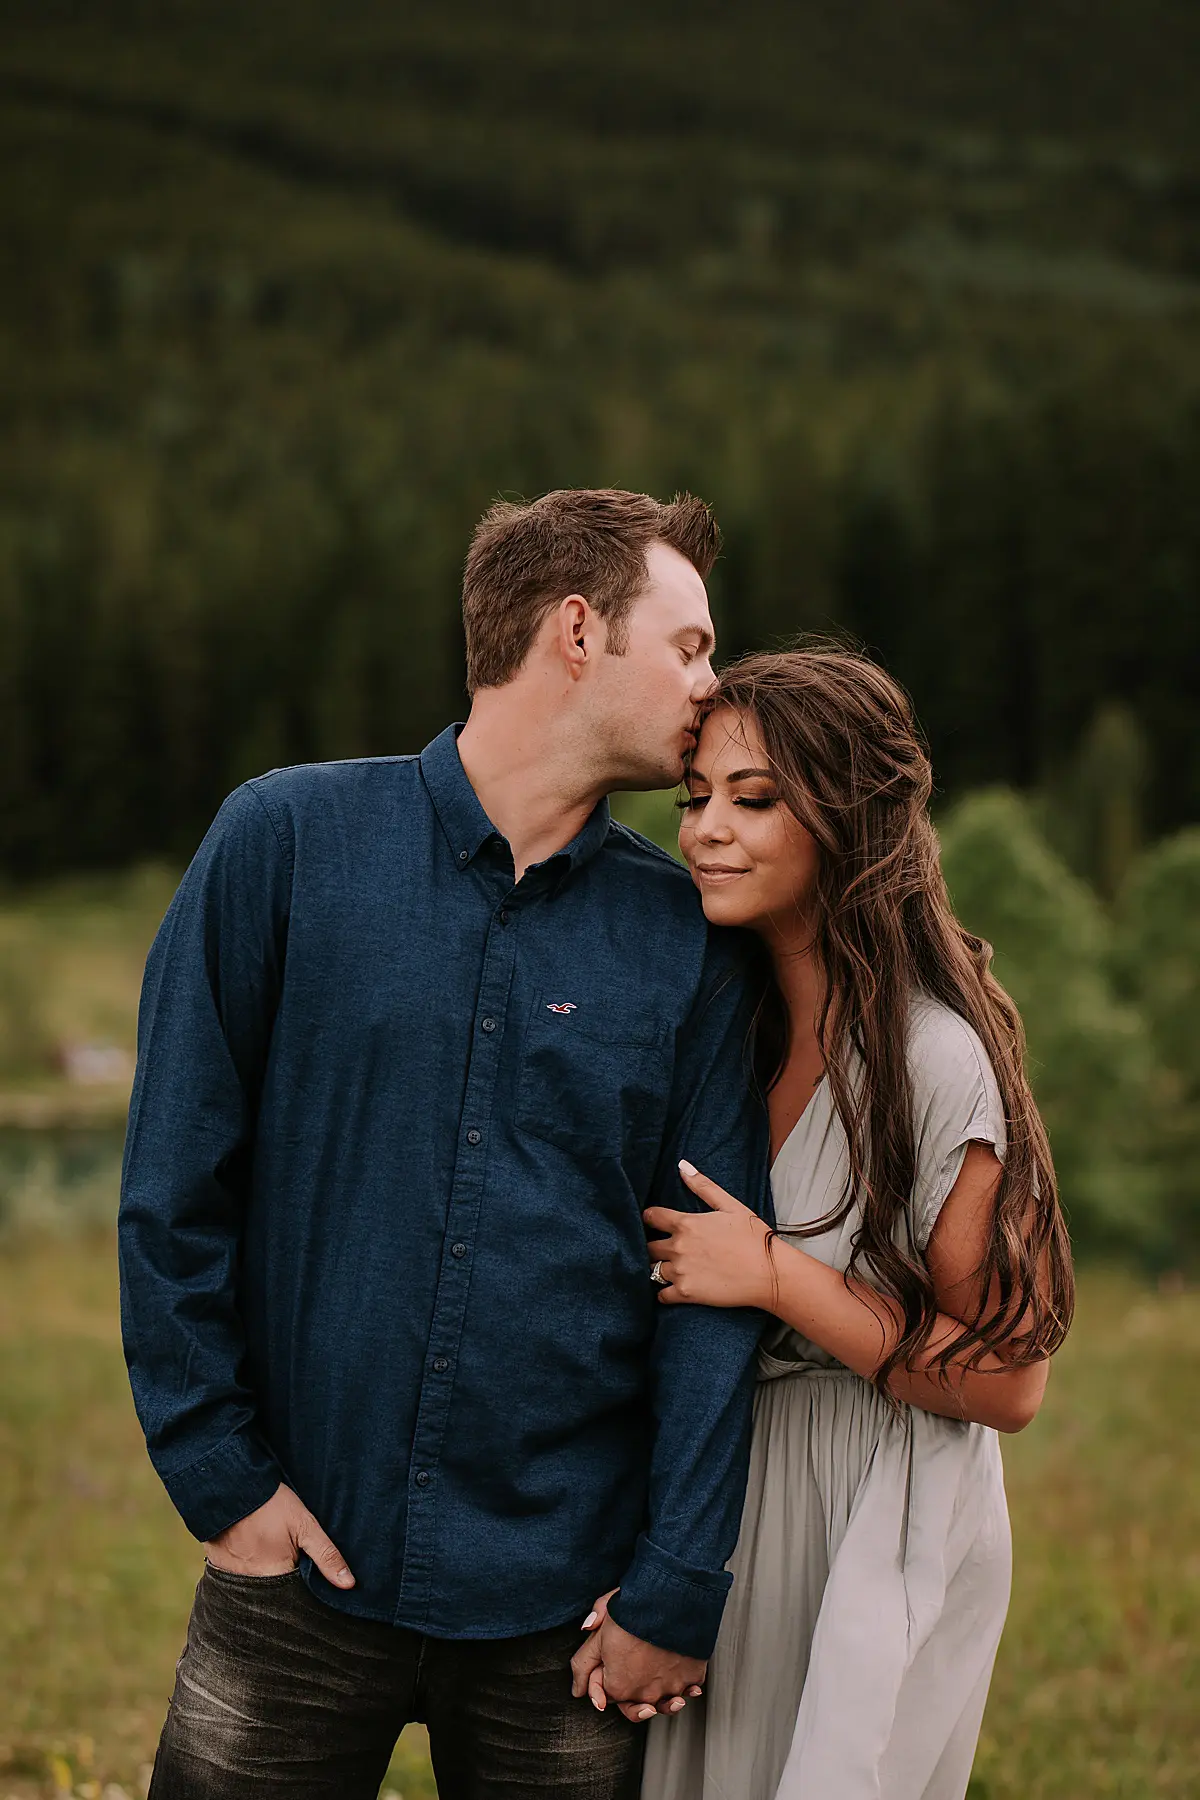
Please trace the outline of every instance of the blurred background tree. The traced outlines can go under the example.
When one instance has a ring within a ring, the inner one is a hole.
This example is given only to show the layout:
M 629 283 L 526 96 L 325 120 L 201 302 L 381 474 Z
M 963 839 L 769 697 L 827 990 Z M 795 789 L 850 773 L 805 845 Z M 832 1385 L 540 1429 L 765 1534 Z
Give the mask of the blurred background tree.
M 1027 1033 L 1030 1073 L 1052 1142 L 1060 1187 L 1069 1209 L 1073 1241 L 1082 1254 L 1134 1250 L 1154 1260 L 1172 1255 L 1155 1155 L 1168 1108 L 1147 1025 L 1140 1010 L 1120 1000 L 1113 986 L 1111 926 L 1098 897 L 1057 858 L 1041 838 L 1027 804 L 1010 791 L 990 790 L 965 798 L 945 818 L 941 830 L 944 869 L 956 909 L 966 924 L 996 947 L 994 971 L 1021 1010 Z
M 1116 948 L 1117 978 L 1145 1016 L 1167 1087 L 1167 1105 L 1161 1108 L 1153 1158 L 1165 1195 L 1170 1233 L 1178 1261 L 1194 1267 L 1200 1262 L 1200 1031 L 1197 1027 L 1200 1004 L 1200 829 L 1193 827 L 1164 840 L 1142 857 L 1121 897 Z
M 1100 706 L 1064 773 L 1047 781 L 1043 813 L 1048 835 L 1075 870 L 1086 877 L 1105 900 L 1114 902 L 1129 877 L 1144 839 L 1148 777 L 1148 758 L 1145 734 L 1131 708 L 1122 701 L 1107 701 Z
M 1011 0 L 999 29 L 983 9 L 871 0 L 855 7 L 630 3 L 345 2 L 334 16 L 311 0 L 7 3 L 0 52 L 0 226 L 14 278 L 0 286 L 0 767 L 0 867 L 18 877 L 189 851 L 230 785 L 272 762 L 417 747 L 463 706 L 456 589 L 467 533 L 490 498 L 579 482 L 696 489 L 715 502 L 729 539 L 713 593 L 725 652 L 840 623 L 876 649 L 914 690 L 947 794 L 994 782 L 1049 791 L 1069 777 L 1092 797 L 1058 809 L 1088 827 L 1063 853 L 1111 896 L 1136 842 L 1200 818 L 1200 507 L 1200 227 L 1195 202 L 1200 15 L 1184 0 L 1106 5 L 1082 39 L 1066 0 Z M 1112 756 L 1127 758 L 1120 796 L 1106 785 Z

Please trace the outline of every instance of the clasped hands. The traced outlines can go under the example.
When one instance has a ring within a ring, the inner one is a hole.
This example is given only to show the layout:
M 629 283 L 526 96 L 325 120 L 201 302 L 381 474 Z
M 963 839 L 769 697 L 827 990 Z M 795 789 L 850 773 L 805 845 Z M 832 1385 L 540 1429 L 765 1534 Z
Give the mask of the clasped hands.
M 584 1626 L 591 1633 L 572 1659 L 572 1693 L 577 1698 L 589 1698 L 598 1711 L 605 1711 L 610 1699 L 631 1722 L 644 1723 L 659 1713 L 674 1714 L 684 1709 L 686 1698 L 700 1696 L 707 1666 L 706 1662 L 662 1649 L 626 1632 L 608 1613 L 607 1604 L 616 1588 L 598 1599 Z

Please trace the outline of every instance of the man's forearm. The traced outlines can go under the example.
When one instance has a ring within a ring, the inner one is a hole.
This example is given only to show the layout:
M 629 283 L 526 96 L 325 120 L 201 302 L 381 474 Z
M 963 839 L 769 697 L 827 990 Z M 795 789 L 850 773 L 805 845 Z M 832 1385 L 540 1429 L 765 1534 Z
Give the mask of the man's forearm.
M 682 1308 L 663 1313 L 653 1383 L 658 1427 L 652 1459 L 648 1521 L 610 1612 L 627 1632 L 664 1648 L 705 1661 L 711 1654 L 731 1581 L 725 1567 L 736 1543 L 746 1483 L 757 1345 L 763 1322 L 759 1313 Z

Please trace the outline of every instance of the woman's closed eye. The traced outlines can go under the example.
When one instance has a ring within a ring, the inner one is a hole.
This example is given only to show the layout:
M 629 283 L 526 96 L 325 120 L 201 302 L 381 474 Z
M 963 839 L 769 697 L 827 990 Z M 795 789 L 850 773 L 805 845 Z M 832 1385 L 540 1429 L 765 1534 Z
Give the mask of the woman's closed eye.
M 754 810 L 766 810 L 779 803 L 775 797 L 734 796 L 733 805 Z M 675 800 L 676 808 L 682 811 L 696 811 L 705 805 L 711 796 L 707 795 L 686 795 Z

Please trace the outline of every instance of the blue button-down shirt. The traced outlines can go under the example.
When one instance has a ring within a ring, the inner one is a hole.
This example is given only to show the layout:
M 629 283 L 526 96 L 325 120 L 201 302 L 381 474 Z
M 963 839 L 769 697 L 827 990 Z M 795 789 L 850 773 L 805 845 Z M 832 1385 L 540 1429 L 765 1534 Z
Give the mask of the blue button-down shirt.
M 515 882 L 511 850 L 486 817 L 461 765 L 452 727 L 420 755 L 284 769 L 245 784 L 227 800 L 186 875 L 151 950 L 143 994 L 120 1223 L 123 1325 L 133 1391 L 155 1465 L 190 1530 L 207 1539 L 266 1501 L 282 1478 L 297 1490 L 347 1558 L 358 1586 L 336 1591 L 307 1563 L 306 1580 L 332 1606 L 443 1637 L 506 1637 L 563 1623 L 619 1582 L 613 1616 L 643 1639 L 698 1656 L 712 1651 L 743 1497 L 758 1313 L 655 1305 L 640 1211 L 650 1202 L 693 1205 L 675 1170 L 682 1155 L 757 1207 L 766 1207 L 766 1118 L 746 1089 L 747 994 L 739 937 L 708 929 L 686 873 L 598 806 L 577 839 Z

